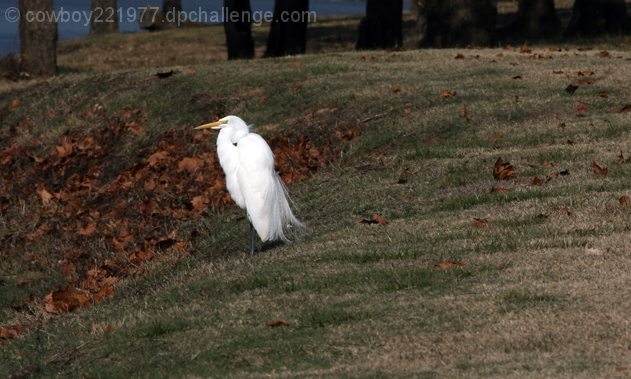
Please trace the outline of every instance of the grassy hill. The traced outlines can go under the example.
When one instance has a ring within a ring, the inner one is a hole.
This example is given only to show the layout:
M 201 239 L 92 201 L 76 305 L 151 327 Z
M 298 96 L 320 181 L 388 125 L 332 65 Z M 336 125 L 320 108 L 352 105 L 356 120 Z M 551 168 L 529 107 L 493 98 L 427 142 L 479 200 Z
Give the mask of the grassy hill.
M 116 69 L 66 67 L 64 75 L 5 90 L 0 98 L 0 344 L 0 376 L 5 377 L 380 377 L 616 377 L 630 367 L 628 324 L 631 272 L 629 187 L 631 147 L 629 39 L 595 41 L 593 49 L 567 45 L 518 48 L 352 52 L 335 51 L 295 57 L 237 62 L 193 60 Z M 263 251 L 246 261 L 249 230 L 242 211 L 230 204 L 216 159 L 213 134 L 194 132 L 192 127 L 226 114 L 238 114 L 270 141 L 308 232 L 294 244 L 257 246 Z M 112 36 L 100 40 L 100 44 L 126 43 L 135 38 L 169 38 L 169 32 L 152 36 Z M 513 166 L 507 181 L 493 179 L 499 158 Z M 219 36 L 217 28 L 191 30 L 202 39 L 204 32 Z M 77 61 L 92 55 L 67 48 Z M 366 223 L 374 217 L 389 223 Z

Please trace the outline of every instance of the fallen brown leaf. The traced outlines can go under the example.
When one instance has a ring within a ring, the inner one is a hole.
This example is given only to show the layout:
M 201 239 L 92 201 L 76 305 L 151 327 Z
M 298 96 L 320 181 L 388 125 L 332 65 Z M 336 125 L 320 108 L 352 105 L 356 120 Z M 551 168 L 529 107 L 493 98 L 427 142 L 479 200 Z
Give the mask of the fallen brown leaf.
M 84 228 L 80 228 L 78 234 L 81 235 L 89 235 L 94 233 L 95 231 L 96 233 L 96 224 L 94 223 L 90 223 L 87 227 Z
M 406 168 L 401 174 L 397 182 L 399 184 L 403 184 L 407 183 L 409 176 L 414 175 L 418 173 L 418 171 L 411 172 L 410 170 Z
M 114 297 L 114 293 L 113 289 L 110 284 L 106 283 L 98 292 L 93 294 L 94 302 L 95 303 L 99 303 L 103 301 L 108 297 Z
M 455 267 L 453 266 L 459 267 L 466 266 L 466 264 L 456 261 L 447 261 L 449 262 L 438 263 L 433 265 L 433 267 L 437 267 L 441 269 L 445 269 L 451 267 Z
M 493 170 L 493 175 L 496 180 L 507 180 L 515 178 L 515 171 L 514 167 L 509 162 L 505 162 L 500 158 L 495 162 Z
M 20 100 L 13 100 L 11 104 L 8 108 L 8 110 L 9 112 L 15 108 L 20 104 Z
M 580 87 L 572 84 L 569 84 L 564 90 L 570 94 L 574 94 L 574 92 Z
M 271 323 L 265 322 L 266 327 L 270 327 L 272 328 L 280 326 L 288 326 L 291 324 L 278 320 L 275 321 Z
M 593 171 L 598 175 L 602 176 L 606 176 L 608 172 L 608 168 L 602 168 L 594 161 L 592 161 L 593 165 Z
M 36 191 L 37 193 L 40 197 L 42 201 L 43 205 L 48 205 L 54 197 L 54 195 L 49 192 L 46 189 L 42 188 L 41 188 Z
M 475 222 L 474 227 L 475 228 L 487 227 L 488 226 L 488 222 L 486 219 L 482 219 L 474 218 Z
M 620 204 L 624 206 L 631 206 L 631 202 L 630 201 L 627 197 L 623 195 L 619 200 Z
M 67 277 L 71 275 L 71 274 L 75 272 L 75 266 L 71 263 L 69 263 L 62 268 L 62 276 Z
M 489 192 L 486 194 L 491 194 L 495 192 L 513 192 L 510 189 L 502 188 L 493 187 L 490 192 Z
M 543 185 L 544 181 L 544 179 L 543 178 L 539 178 L 536 176 L 535 176 L 530 183 L 529 186 L 539 186 Z
M 161 79 L 167 78 L 174 75 L 175 74 L 180 72 L 178 71 L 171 70 L 167 72 L 159 72 L 154 75 Z
M 363 217 L 360 219 L 360 223 L 369 224 L 389 224 L 389 222 L 385 220 L 381 219 L 379 219 L 377 214 L 374 214 L 372 218 L 373 219 L 365 218 L 367 217 Z
M 620 146 L 619 145 L 620 155 L 616 156 L 619 158 L 619 163 L 623 164 L 624 163 L 628 160 L 625 160 L 624 155 L 623 157 L 623 152 Z
M 470 120 L 467 113 L 467 105 L 464 105 L 461 111 L 462 114 L 465 120 L 465 122 L 469 123 L 470 121 Z
M 178 164 L 178 169 L 182 171 L 186 170 L 190 173 L 191 173 L 198 169 L 204 163 L 201 159 L 193 157 L 193 158 L 188 157 L 184 157 Z
M 383 220 L 384 219 L 379 219 L 377 214 L 374 214 L 373 216 L 373 220 L 379 224 L 389 224 L 389 221 Z

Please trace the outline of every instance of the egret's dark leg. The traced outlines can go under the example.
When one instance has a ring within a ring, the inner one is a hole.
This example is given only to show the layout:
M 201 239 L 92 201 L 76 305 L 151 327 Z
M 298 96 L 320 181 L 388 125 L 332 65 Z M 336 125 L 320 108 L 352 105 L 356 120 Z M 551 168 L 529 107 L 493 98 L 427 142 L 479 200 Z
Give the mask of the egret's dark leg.
M 250 221 L 251 235 L 251 243 L 249 256 L 251 257 L 254 256 L 255 252 L 255 230 L 253 225 Z

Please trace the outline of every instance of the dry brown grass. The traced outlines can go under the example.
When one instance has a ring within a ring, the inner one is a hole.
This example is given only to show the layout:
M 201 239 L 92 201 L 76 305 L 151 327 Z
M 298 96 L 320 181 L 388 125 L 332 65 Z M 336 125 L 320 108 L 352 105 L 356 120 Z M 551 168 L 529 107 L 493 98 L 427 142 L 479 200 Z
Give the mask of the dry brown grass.
M 149 33 L 129 33 L 106 36 L 92 36 L 80 39 L 60 41 L 58 51 L 58 64 L 63 72 L 92 71 L 100 71 L 201 64 L 228 59 L 223 25 L 214 25 L 206 27 L 167 30 Z M 352 50 L 356 41 L 360 16 L 333 16 L 321 19 L 309 26 L 307 54 L 338 52 Z M 252 27 L 257 59 L 263 56 L 269 31 L 269 23 Z

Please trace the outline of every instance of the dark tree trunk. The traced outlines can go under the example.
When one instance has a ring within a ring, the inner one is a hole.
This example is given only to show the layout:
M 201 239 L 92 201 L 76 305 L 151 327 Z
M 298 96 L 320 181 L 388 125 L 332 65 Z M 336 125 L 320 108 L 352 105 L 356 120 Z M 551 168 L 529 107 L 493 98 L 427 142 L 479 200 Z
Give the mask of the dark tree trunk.
M 268 40 L 265 56 L 272 57 L 289 55 L 302 54 L 306 51 L 307 28 L 309 4 L 309 0 L 276 0 L 275 3 L 273 19 Z
M 228 50 L 228 59 L 253 59 L 255 54 L 254 43 L 251 33 L 251 18 L 252 14 L 249 0 L 224 0 L 224 27 L 226 35 L 226 39 Z
M 561 31 L 561 22 L 555 11 L 554 5 L 554 0 L 519 0 L 518 16 L 519 32 L 528 38 L 555 37 L 559 35 Z
M 182 20 L 180 20 L 180 14 L 182 11 L 182 0 L 163 0 L 163 9 L 164 19 L 166 26 L 171 27 L 175 27 L 180 26 Z
M 119 29 L 118 21 L 117 4 L 117 0 L 91 0 L 91 9 L 92 11 L 90 23 L 90 34 L 96 35 L 105 34 L 117 33 Z
M 407 31 L 404 40 L 404 45 L 418 46 L 420 42 L 426 34 L 427 30 L 426 5 L 426 0 L 411 0 L 411 15 L 415 21 L 415 25 Z
M 423 0 L 411 0 L 411 15 L 413 19 L 418 21 L 420 17 L 424 17 L 424 12 L 423 8 L 424 8 Z
M 495 31 L 500 38 L 512 38 L 521 40 L 528 39 L 555 38 L 560 35 L 562 27 L 561 22 L 555 11 L 554 4 L 554 0 L 519 0 L 519 6 L 516 19 L 508 25 Z
M 497 16 L 497 11 L 493 0 L 426 0 L 425 12 L 427 19 L 427 32 L 420 44 L 421 47 L 463 47 L 468 45 L 479 46 L 491 46 L 495 44 L 495 28 Z
M 571 37 L 576 35 L 585 36 L 595 36 L 605 34 L 627 34 L 631 32 L 631 24 L 626 11 L 626 5 L 624 0 L 576 0 L 574 4 L 571 21 L 563 37 Z
M 154 31 L 161 30 L 165 28 L 164 15 L 163 10 L 157 7 L 146 6 L 139 8 L 139 27 L 146 30 L 150 31 Z
M 20 22 L 19 26 L 21 43 L 21 56 L 22 60 L 21 69 L 26 72 L 32 75 L 52 76 L 57 74 L 56 49 L 56 45 L 58 37 L 57 22 L 54 16 L 53 0 L 19 0 Z M 32 16 L 37 13 L 46 16 L 44 20 L 40 16 L 40 21 Z
M 368 0 L 366 7 L 366 16 L 361 21 L 359 29 L 359 38 L 357 44 L 357 49 L 388 48 L 402 46 L 403 42 L 402 20 L 403 0 Z

